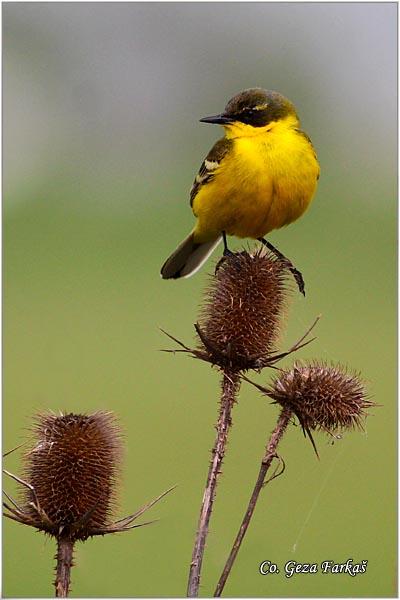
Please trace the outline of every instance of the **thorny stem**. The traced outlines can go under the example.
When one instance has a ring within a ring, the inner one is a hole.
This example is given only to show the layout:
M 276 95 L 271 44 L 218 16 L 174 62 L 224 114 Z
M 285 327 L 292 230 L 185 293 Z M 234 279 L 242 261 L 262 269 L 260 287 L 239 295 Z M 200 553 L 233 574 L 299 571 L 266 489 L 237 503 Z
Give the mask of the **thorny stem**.
M 196 536 L 191 561 L 187 591 L 187 597 L 197 597 L 199 592 L 200 576 L 206 540 L 208 532 L 208 528 L 214 502 L 218 477 L 220 473 L 226 447 L 228 435 L 231 424 L 231 412 L 235 401 L 235 397 L 239 387 L 239 377 L 237 372 L 226 369 L 223 374 L 222 389 L 218 422 L 216 427 L 217 434 L 212 451 L 212 458 L 209 469 L 206 486 L 203 497 Z
M 265 478 L 273 460 L 277 457 L 276 450 L 279 443 L 284 433 L 292 415 L 292 411 L 288 408 L 284 408 L 279 416 L 277 424 L 270 437 L 266 447 L 266 451 L 261 463 L 259 473 L 245 514 L 231 551 L 217 585 L 216 589 L 214 593 L 214 597 L 220 597 L 237 555 L 255 509 L 256 504 L 261 490 L 265 482 Z
M 74 542 L 66 538 L 60 537 L 57 541 L 57 553 L 56 557 L 57 563 L 55 585 L 56 597 L 64 598 L 68 597 L 70 582 L 70 572 L 73 565 L 72 559 L 73 557 L 73 550 Z

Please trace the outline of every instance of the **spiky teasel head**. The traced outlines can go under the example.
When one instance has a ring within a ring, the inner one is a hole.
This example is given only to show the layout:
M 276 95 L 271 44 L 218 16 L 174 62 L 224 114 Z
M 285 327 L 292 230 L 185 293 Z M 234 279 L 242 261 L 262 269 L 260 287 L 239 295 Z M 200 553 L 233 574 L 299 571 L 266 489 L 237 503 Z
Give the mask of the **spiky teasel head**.
M 263 248 L 252 253 L 245 251 L 224 257 L 206 292 L 200 320 L 197 329 L 201 342 L 210 362 L 223 368 L 227 367 L 236 370 L 259 369 L 268 364 L 275 349 L 275 345 L 279 336 L 282 316 L 287 304 L 289 290 L 287 266 L 273 254 Z
M 73 542 L 86 539 L 91 536 L 124 531 L 141 525 L 132 525 L 133 521 L 171 490 L 169 490 L 128 517 L 112 522 L 118 484 L 120 476 L 122 447 L 121 440 L 121 432 L 113 413 L 100 411 L 92 414 L 61 414 L 46 413 L 37 416 L 32 431 L 34 438 L 34 446 L 25 456 L 24 480 L 5 471 L 23 487 L 21 507 L 8 496 L 11 504 L 4 503 L 9 518 L 43 531 L 59 539 L 64 538 Z
M 333 434 L 342 431 L 357 428 L 362 429 L 367 414 L 366 409 L 375 404 L 368 399 L 365 386 L 358 374 L 351 372 L 340 365 L 329 365 L 323 362 L 316 361 L 306 364 L 296 363 L 291 370 L 282 370 L 269 387 L 263 390 L 266 394 L 283 407 L 289 408 L 298 418 L 305 432 L 309 433 L 313 430 L 321 430 Z
M 121 433 L 113 414 L 108 412 L 98 412 L 89 415 L 75 414 L 45 414 L 39 415 L 33 428 L 36 443 L 34 447 L 25 457 L 25 477 L 33 487 L 40 506 L 52 523 L 47 532 L 57 535 L 61 527 L 66 533 L 70 529 L 76 539 L 83 539 L 90 535 L 90 530 L 103 527 L 109 522 L 114 506 L 120 470 L 121 456 Z M 31 490 L 26 490 L 25 496 L 27 504 L 34 501 Z M 84 516 L 85 522 L 82 528 L 76 525 Z M 35 509 L 31 507 L 31 517 L 35 516 Z

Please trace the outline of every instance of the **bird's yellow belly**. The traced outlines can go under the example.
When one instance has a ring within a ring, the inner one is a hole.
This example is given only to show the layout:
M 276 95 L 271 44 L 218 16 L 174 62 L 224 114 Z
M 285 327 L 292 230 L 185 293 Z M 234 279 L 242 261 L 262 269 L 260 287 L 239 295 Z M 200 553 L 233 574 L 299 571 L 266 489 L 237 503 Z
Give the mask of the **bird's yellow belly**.
M 306 140 L 296 135 L 278 137 L 271 134 L 268 141 L 251 138 L 242 138 L 235 141 L 232 154 L 217 171 L 213 180 L 204 186 L 196 196 L 192 209 L 198 218 L 195 234 L 197 240 L 204 241 L 224 231 L 229 235 L 240 237 L 259 238 L 264 236 L 273 229 L 279 228 L 292 222 L 301 216 L 307 208 L 315 191 L 319 167 L 312 149 Z

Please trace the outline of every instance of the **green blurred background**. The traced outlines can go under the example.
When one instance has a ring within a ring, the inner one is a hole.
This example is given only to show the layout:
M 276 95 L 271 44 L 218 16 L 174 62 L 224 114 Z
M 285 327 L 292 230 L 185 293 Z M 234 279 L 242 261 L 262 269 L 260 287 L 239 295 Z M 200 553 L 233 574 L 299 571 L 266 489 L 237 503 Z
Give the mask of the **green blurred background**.
M 6 451 L 25 439 L 32 414 L 44 408 L 79 412 L 111 408 L 120 418 L 127 440 L 120 510 L 124 515 L 175 483 L 179 487 L 150 512 L 160 522 L 127 534 L 92 540 L 77 547 L 72 596 L 184 596 L 194 534 L 213 438 L 220 376 L 208 366 L 181 355 L 162 354 L 159 349 L 174 345 L 160 333 L 160 326 L 190 344 L 210 264 L 189 281 L 161 281 L 159 266 L 193 224 L 187 193 L 203 156 L 221 133 L 216 127 L 197 123 L 200 117 L 219 111 L 230 97 L 245 87 L 260 86 L 281 91 L 293 101 L 318 152 L 322 173 L 316 199 L 303 220 L 269 237 L 303 271 L 308 297 L 294 297 L 281 345 L 286 349 L 321 312 L 316 341 L 298 356 L 340 361 L 361 371 L 376 402 L 365 433 L 349 433 L 334 445 L 323 435 L 316 436 L 321 458 L 319 462 L 298 428 L 291 427 L 281 446 L 287 472 L 265 489 L 225 592 L 228 596 L 379 597 L 396 595 L 396 238 L 397 95 L 396 34 L 396 3 L 81 3 L 4 3 L 4 393 L 3 432 Z M 205 556 L 201 595 L 211 595 L 247 503 L 267 437 L 275 422 L 278 410 L 245 384 L 234 412 L 234 425 L 217 497 Z M 52 596 L 54 542 L 9 520 L 3 528 L 3 595 L 8 596 Z M 350 558 L 369 561 L 367 573 L 353 578 L 343 575 L 260 576 L 259 563 L 344 561 Z M 6 468 L 21 473 L 20 450 L 5 459 Z M 7 479 L 5 488 L 15 494 L 15 486 Z M 253 378 L 265 383 L 269 372 Z

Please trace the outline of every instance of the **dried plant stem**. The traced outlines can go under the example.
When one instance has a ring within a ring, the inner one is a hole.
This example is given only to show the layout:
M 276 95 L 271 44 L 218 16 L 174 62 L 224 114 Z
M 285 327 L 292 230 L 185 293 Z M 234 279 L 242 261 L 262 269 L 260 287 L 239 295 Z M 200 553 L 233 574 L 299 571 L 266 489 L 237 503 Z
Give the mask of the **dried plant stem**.
M 265 483 L 265 478 L 273 460 L 277 456 L 276 451 L 278 445 L 284 433 L 292 415 L 292 411 L 285 407 L 281 412 L 276 426 L 271 435 L 267 444 L 265 454 L 261 462 L 259 473 L 245 514 L 231 551 L 224 568 L 214 593 L 214 597 L 220 597 L 237 555 L 255 509 L 260 492 Z
M 190 568 L 187 592 L 187 597 L 197 597 L 200 583 L 200 575 L 202 564 L 209 523 L 212 511 L 215 496 L 218 477 L 220 473 L 226 447 L 228 435 L 231 424 L 231 412 L 235 401 L 235 397 L 239 387 L 239 377 L 237 372 L 225 369 L 223 376 L 219 415 L 217 427 L 217 434 L 212 451 L 212 458 L 209 469 L 206 486 L 203 497 L 195 541 Z
M 70 582 L 70 572 L 73 565 L 73 550 L 74 542 L 67 538 L 58 538 L 57 543 L 57 553 L 56 558 L 57 562 L 55 583 L 56 597 L 64 598 L 68 597 Z

